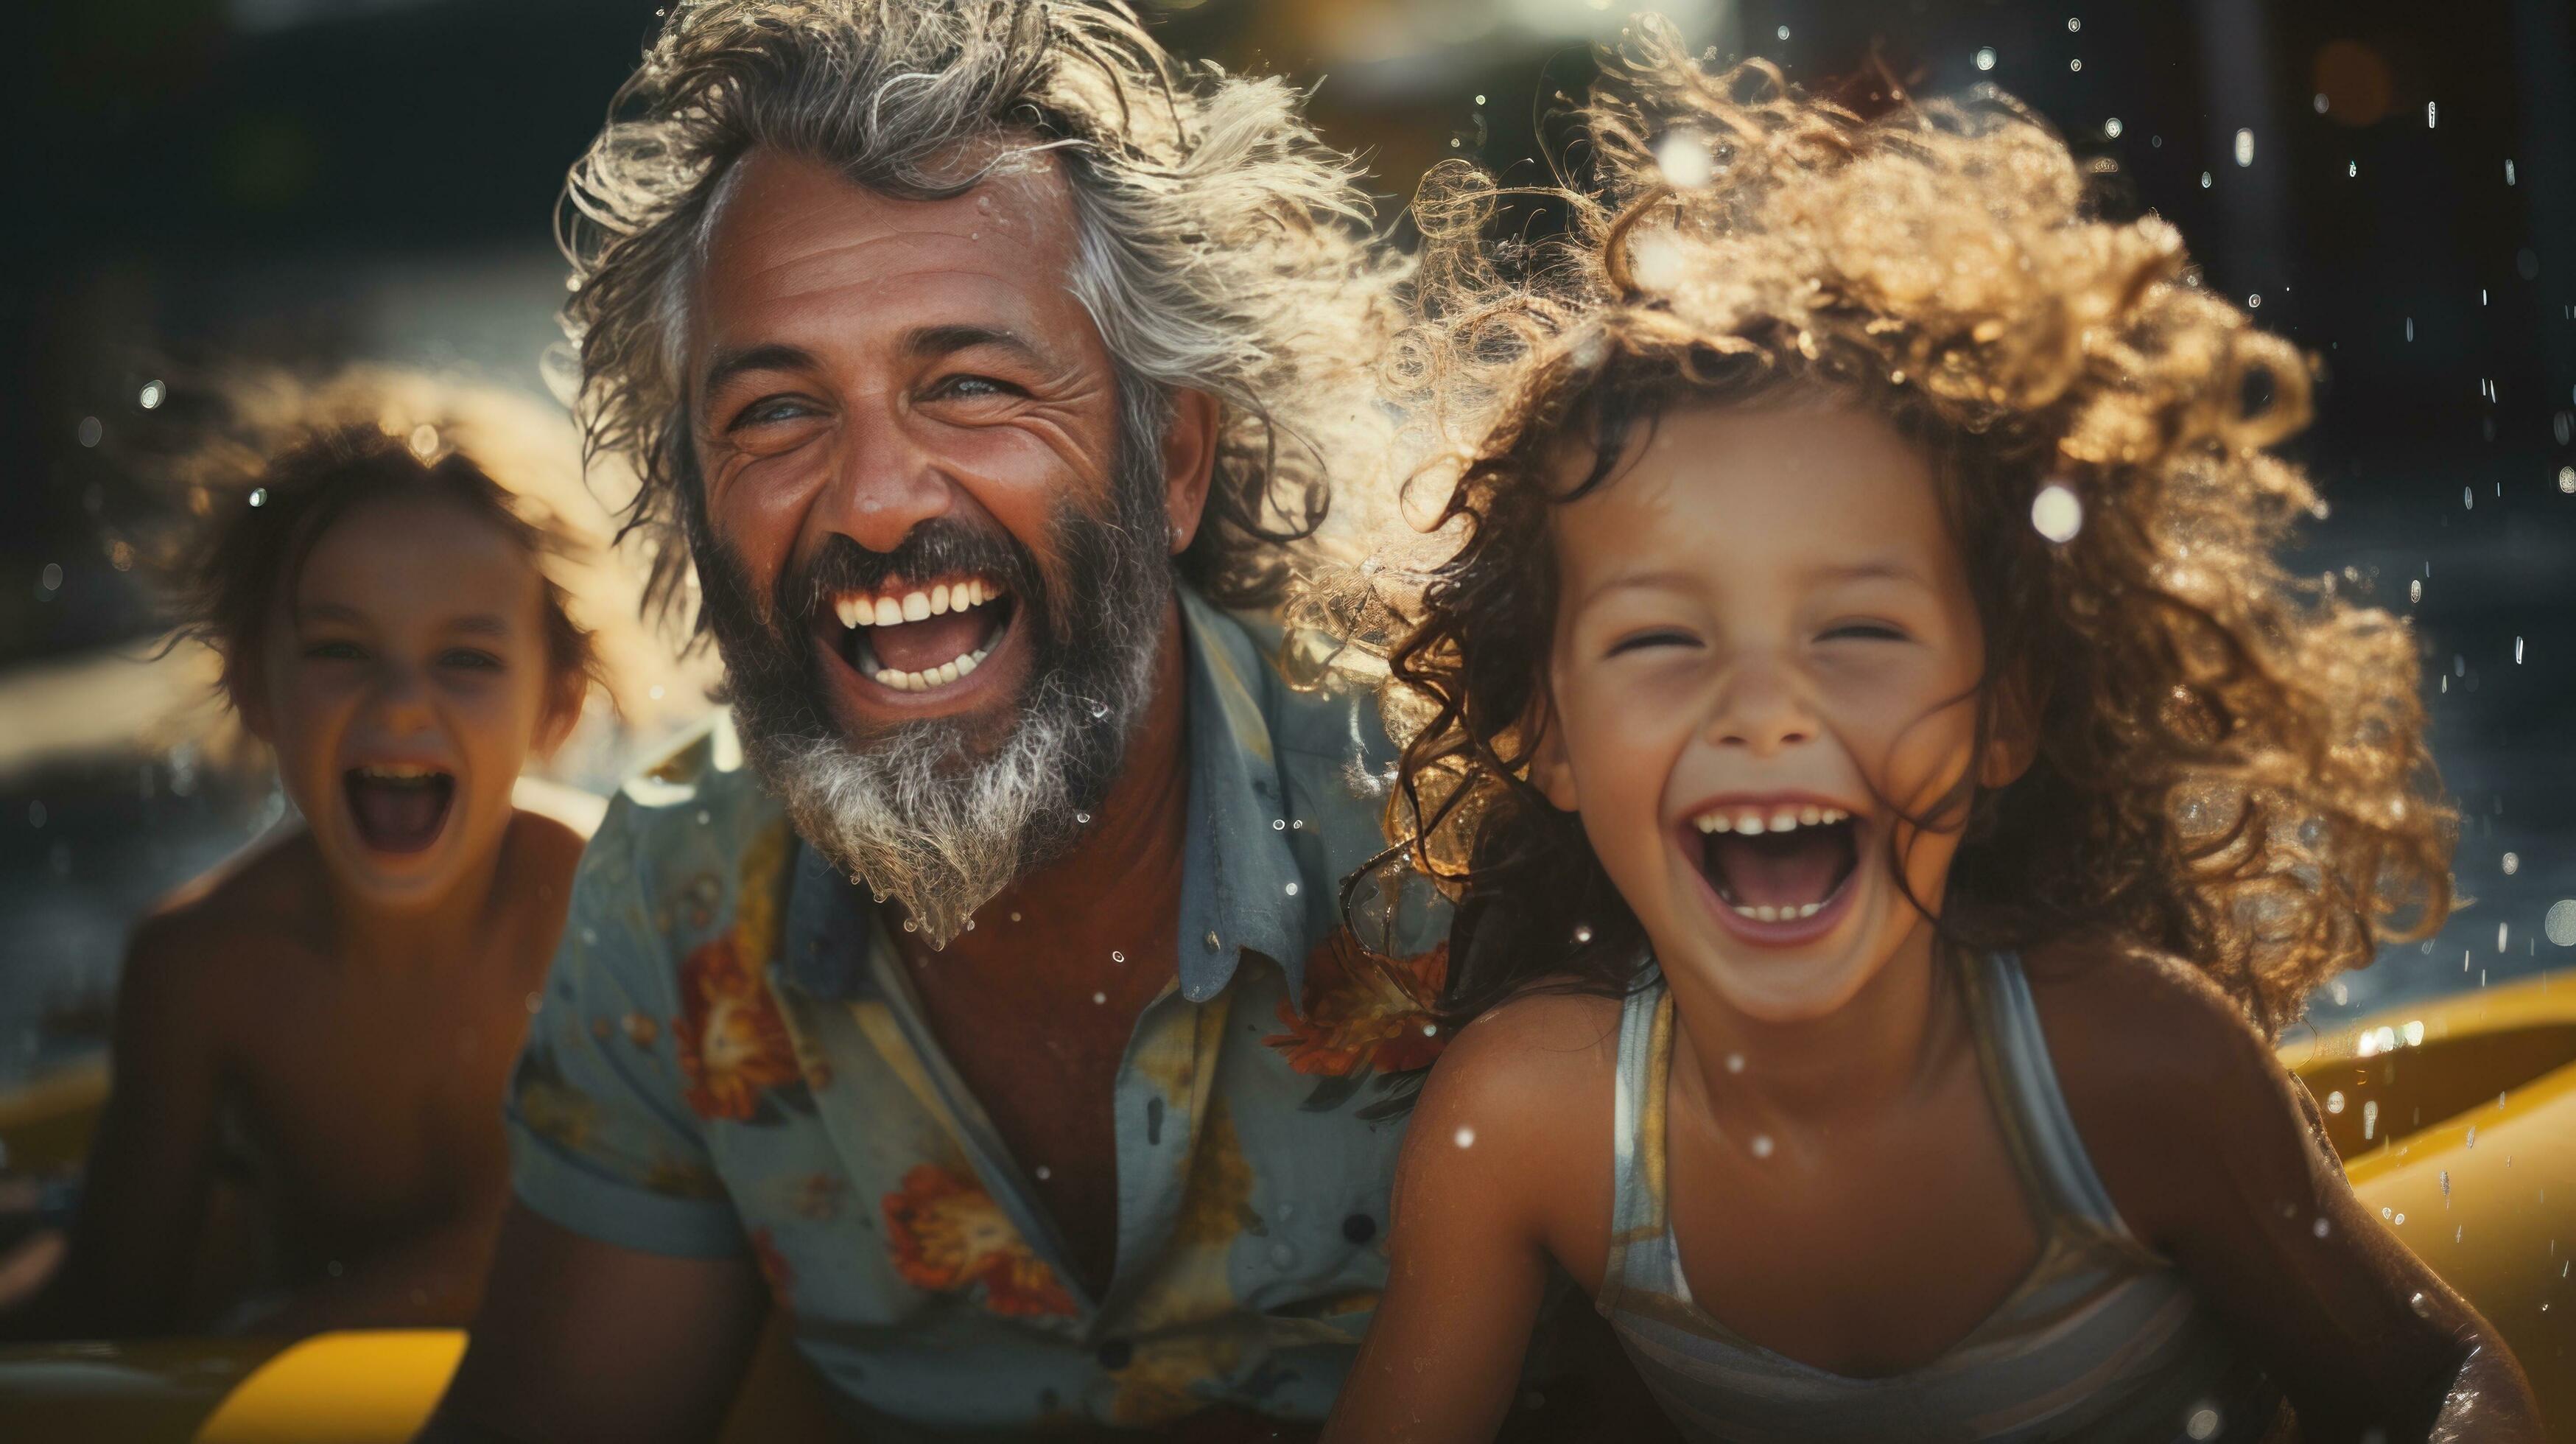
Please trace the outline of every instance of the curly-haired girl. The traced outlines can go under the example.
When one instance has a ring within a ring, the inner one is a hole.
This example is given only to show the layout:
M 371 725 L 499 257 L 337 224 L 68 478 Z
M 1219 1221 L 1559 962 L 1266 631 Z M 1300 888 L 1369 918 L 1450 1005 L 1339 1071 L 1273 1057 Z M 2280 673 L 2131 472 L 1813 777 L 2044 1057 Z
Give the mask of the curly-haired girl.
M 1506 1406 L 1551 1258 L 1595 1297 L 1668 1412 L 1693 1439 L 2254 1440 L 2279 1427 L 2285 1398 L 2307 1439 L 2537 1438 L 2527 1386 L 2487 1325 L 2358 1205 L 2269 1039 L 2318 981 L 2446 914 L 2449 823 L 2428 758 L 2407 629 L 2285 573 L 2272 554 L 2311 491 L 2265 449 L 2305 416 L 2302 359 L 2195 284 L 2168 225 L 2097 220 L 2075 162 L 2043 124 L 1992 93 L 1862 118 L 1798 95 L 1761 64 L 1711 76 L 1649 22 L 1585 112 L 1598 184 L 1571 196 L 1571 236 L 1509 284 L 1474 249 L 1497 192 L 1453 173 L 1426 204 L 1425 316 L 1410 371 L 1443 423 L 1471 427 L 1445 517 L 1459 545 L 1406 601 L 1388 659 L 1411 725 L 1395 816 L 1413 858 L 1459 892 L 1449 1003 L 1464 1027 L 1422 1091 L 1396 1185 L 1390 1286 L 1328 1438 L 1489 1438 Z

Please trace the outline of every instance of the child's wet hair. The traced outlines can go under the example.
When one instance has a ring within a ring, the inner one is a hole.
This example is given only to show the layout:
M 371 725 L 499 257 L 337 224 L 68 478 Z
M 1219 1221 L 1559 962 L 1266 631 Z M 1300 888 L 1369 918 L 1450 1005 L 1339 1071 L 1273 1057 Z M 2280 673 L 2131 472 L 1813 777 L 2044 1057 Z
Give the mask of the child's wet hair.
M 327 406 L 262 436 L 253 447 L 232 436 L 199 449 L 187 467 L 189 520 L 168 541 L 160 569 L 169 602 L 173 638 L 202 642 L 220 659 L 221 690 L 237 712 L 260 686 L 268 630 L 280 599 L 291 597 L 307 558 L 332 527 L 363 507 L 387 501 L 428 499 L 451 504 L 501 530 L 524 555 L 540 577 L 548 675 L 559 685 L 549 693 L 549 714 L 577 710 L 601 671 L 591 632 L 575 620 L 566 591 L 546 570 L 548 560 L 582 555 L 584 540 L 498 481 L 433 419 L 417 420 L 407 431 L 374 418 L 354 418 L 345 406 Z
M 2265 450 L 2305 424 L 2310 373 L 2300 354 L 2200 287 L 2169 224 L 2099 219 L 2084 170 L 2046 124 L 1989 88 L 1952 103 L 1904 98 L 1869 120 L 1801 94 L 1760 61 L 1712 74 L 1653 19 L 1640 22 L 1584 113 L 1590 183 L 1541 195 L 1570 209 L 1569 233 L 1497 264 L 1489 227 L 1509 191 L 1454 163 L 1425 183 L 1422 314 L 1394 378 L 1447 448 L 1440 516 L 1455 547 L 1420 572 L 1380 571 L 1362 610 L 1332 602 L 1342 628 L 1386 655 L 1389 720 L 1404 743 L 1389 831 L 1460 900 L 1448 1004 L 1463 1019 L 1533 983 L 1617 992 L 1636 985 L 1645 938 L 1570 816 L 1552 808 L 1528 777 L 1558 601 L 1548 534 L 1553 506 L 1616 479 L 1618 461 L 1666 409 L 1816 395 L 1882 414 L 1927 457 L 1984 632 L 1988 669 L 1977 698 L 1979 748 L 2015 717 L 2036 737 L 2028 773 L 1992 792 L 1963 783 L 1918 818 L 1965 832 L 1942 899 L 1918 899 L 1957 947 L 2023 947 L 2077 932 L 2124 938 L 2200 965 L 2273 1034 L 2328 975 L 2368 963 L 2379 941 L 2428 933 L 2448 914 L 2451 824 L 2425 742 L 2414 637 L 2402 621 L 2286 571 L 2276 557 L 2297 518 L 2321 508 L 2300 470 Z M 2052 484 L 2081 502 L 2081 530 L 2059 542 L 2034 528 L 2033 503 Z

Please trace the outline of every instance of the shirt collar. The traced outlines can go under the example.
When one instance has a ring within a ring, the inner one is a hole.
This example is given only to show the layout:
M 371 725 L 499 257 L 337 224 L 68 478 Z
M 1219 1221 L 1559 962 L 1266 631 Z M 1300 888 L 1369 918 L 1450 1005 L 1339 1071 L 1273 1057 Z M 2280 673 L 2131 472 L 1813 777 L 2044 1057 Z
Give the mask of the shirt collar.
M 1288 998 L 1302 1000 L 1309 908 L 1290 887 L 1307 885 L 1284 830 L 1287 809 L 1262 693 L 1275 682 L 1246 627 L 1183 587 L 1180 596 L 1189 692 L 1186 715 L 1189 792 L 1179 926 L 1178 984 L 1184 997 L 1198 1003 L 1226 989 L 1246 951 L 1272 959 L 1284 971 Z M 865 894 L 800 837 L 790 890 L 785 973 L 810 996 L 828 1000 L 857 998 L 870 988 L 864 950 L 870 938 L 870 908 Z

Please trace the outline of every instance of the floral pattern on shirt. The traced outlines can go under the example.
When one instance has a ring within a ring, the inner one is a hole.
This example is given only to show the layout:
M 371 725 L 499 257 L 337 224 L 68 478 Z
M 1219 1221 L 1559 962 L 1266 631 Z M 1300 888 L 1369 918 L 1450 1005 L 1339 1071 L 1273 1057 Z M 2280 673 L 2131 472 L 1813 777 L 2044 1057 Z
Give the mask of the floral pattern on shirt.
M 763 832 L 746 849 L 742 860 L 734 927 L 691 952 L 679 970 L 681 1014 L 670 1025 L 686 1081 L 685 1102 L 702 1118 L 764 1125 L 779 1121 L 777 1102 L 811 1111 L 810 1084 L 765 973 L 779 940 L 779 893 L 789 852 L 787 832 L 781 827 Z
M 922 1163 L 907 1171 L 900 1190 L 885 1195 L 881 1203 L 898 1273 L 915 1287 L 934 1292 L 960 1291 L 981 1283 L 987 1309 L 1013 1317 L 1072 1316 L 1076 1305 L 1047 1264 L 1037 1258 L 1003 1210 L 981 1186 L 952 1169 Z
M 1335 930 L 1306 960 L 1302 1017 L 1282 1003 L 1277 1014 L 1288 1031 L 1264 1040 L 1285 1055 L 1293 1071 L 1326 1079 L 1305 1106 L 1318 1110 L 1337 1107 L 1373 1074 L 1397 1076 L 1429 1067 L 1448 1041 L 1438 1030 L 1436 1008 L 1447 975 L 1447 943 L 1407 957 L 1390 957 L 1364 947 L 1346 926 Z

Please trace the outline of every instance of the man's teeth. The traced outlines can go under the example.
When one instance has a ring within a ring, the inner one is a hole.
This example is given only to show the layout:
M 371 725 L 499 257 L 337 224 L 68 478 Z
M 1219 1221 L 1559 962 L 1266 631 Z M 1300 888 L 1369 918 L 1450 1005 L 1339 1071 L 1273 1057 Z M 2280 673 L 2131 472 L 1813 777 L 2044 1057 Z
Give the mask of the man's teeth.
M 1801 826 L 1833 825 L 1848 820 L 1849 814 L 1840 809 L 1810 805 L 1776 807 L 1767 811 L 1750 808 L 1712 811 L 1693 819 L 1694 826 L 1703 834 L 1728 833 L 1759 835 L 1769 832 L 1786 832 Z
M 981 605 L 1002 595 L 1001 589 L 979 578 L 896 594 L 842 594 L 834 599 L 835 614 L 844 628 L 854 629 L 871 626 L 890 626 Z
M 952 683 L 971 673 L 990 653 L 990 644 L 927 671 L 904 671 L 883 667 L 873 674 L 878 682 L 895 690 L 920 691 Z
M 1730 904 L 1738 914 L 1749 919 L 1764 922 L 1781 922 L 1798 920 L 1814 916 L 1825 904 L 1821 902 L 1813 902 L 1794 906 L 1749 906 L 1738 904 Z

